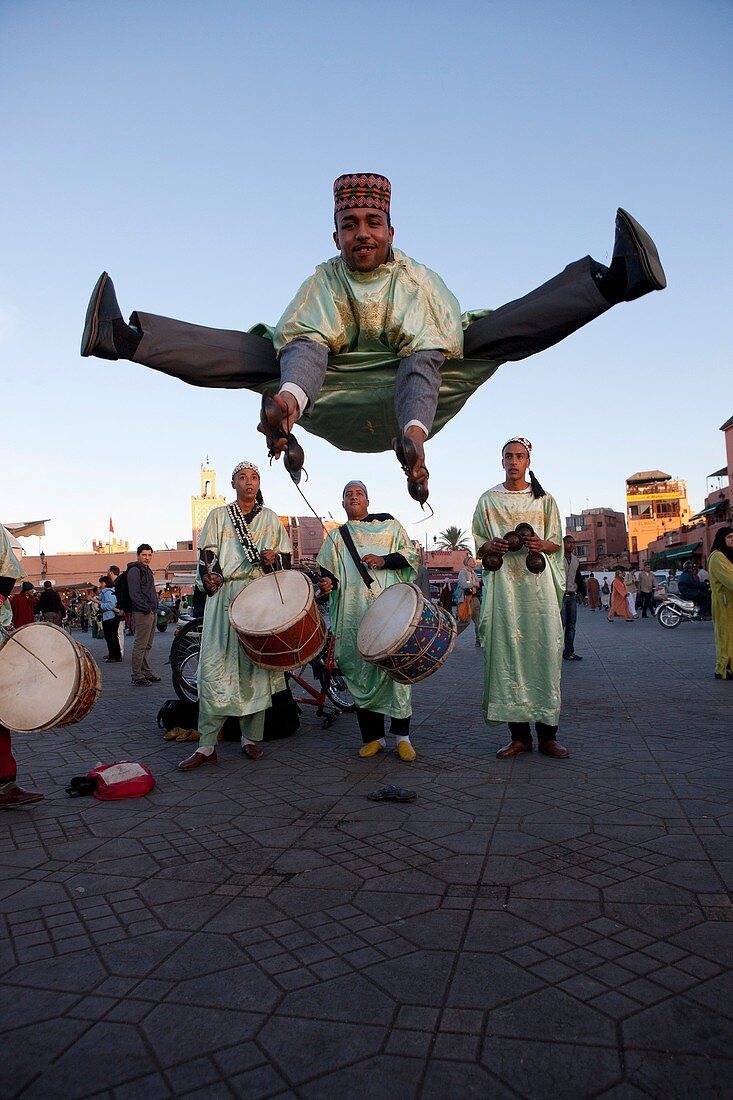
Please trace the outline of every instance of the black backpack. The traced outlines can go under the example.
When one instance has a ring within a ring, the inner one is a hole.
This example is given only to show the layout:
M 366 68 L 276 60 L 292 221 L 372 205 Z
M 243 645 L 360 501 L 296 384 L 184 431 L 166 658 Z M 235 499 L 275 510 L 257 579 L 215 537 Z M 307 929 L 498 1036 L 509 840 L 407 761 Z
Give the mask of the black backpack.
M 280 739 L 291 736 L 299 729 L 300 723 L 299 716 L 300 710 L 291 693 L 288 687 L 283 691 L 274 693 L 272 697 L 272 705 L 266 712 L 263 740 L 268 741 Z M 158 727 L 168 731 L 177 726 L 187 729 L 196 729 L 198 724 L 198 702 L 185 702 L 179 699 L 169 699 L 161 707 L 157 716 Z M 225 741 L 239 741 L 241 734 L 238 720 L 234 718 L 227 718 L 222 727 Z
M 115 582 L 114 589 L 118 608 L 126 613 L 131 613 L 133 608 L 129 591 L 128 576 L 128 570 L 123 571 L 125 572 L 120 573 Z
M 161 707 L 157 716 L 157 726 L 168 731 L 175 727 L 180 727 L 188 729 L 196 729 L 198 724 L 198 703 L 185 701 L 178 699 L 169 699 Z

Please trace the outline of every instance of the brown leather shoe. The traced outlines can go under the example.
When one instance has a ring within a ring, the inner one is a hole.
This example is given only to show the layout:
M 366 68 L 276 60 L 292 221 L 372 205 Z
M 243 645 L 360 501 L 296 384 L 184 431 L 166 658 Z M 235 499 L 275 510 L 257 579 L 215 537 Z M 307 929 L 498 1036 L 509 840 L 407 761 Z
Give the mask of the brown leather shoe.
M 197 750 L 189 757 L 177 765 L 178 771 L 186 771 L 193 770 L 205 764 L 217 764 L 217 755 L 216 748 L 212 754 L 206 755 Z
M 0 809 L 4 808 L 11 809 L 39 802 L 44 798 L 43 794 L 34 792 L 27 791 L 21 788 L 14 782 L 0 785 Z
M 570 757 L 569 750 L 560 744 L 555 739 L 550 739 L 539 744 L 538 748 L 541 753 L 555 758 L 562 759 Z
M 523 753 L 532 751 L 532 745 L 520 740 L 514 740 L 505 746 L 496 753 L 497 759 L 510 759 Z
M 254 761 L 260 760 L 265 757 L 265 751 L 256 744 L 249 744 L 242 746 L 241 750 L 243 755 Z

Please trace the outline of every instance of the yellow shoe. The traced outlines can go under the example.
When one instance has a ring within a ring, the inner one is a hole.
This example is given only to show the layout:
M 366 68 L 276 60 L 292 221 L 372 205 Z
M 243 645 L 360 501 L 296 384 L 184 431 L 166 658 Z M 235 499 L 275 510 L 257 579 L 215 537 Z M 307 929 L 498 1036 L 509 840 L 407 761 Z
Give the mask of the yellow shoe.
M 362 758 L 367 758 L 375 755 L 384 750 L 384 746 L 379 739 L 365 744 L 360 749 L 358 755 Z
M 400 759 L 404 762 L 412 762 L 416 760 L 416 752 L 409 741 L 400 741 L 397 745 L 397 753 Z
M 175 740 L 179 740 L 179 735 L 183 732 L 181 727 L 176 726 L 164 733 L 163 738 L 168 741 Z

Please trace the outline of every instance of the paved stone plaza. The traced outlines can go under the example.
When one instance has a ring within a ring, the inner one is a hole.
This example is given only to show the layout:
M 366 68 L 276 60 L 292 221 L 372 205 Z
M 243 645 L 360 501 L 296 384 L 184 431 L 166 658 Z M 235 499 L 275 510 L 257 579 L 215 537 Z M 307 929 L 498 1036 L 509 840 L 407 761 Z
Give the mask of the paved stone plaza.
M 733 684 L 714 681 L 712 624 L 691 624 L 666 632 L 654 621 L 612 624 L 587 610 L 580 613 L 576 646 L 584 661 L 564 664 L 564 706 L 560 738 L 574 754 L 566 763 L 531 754 L 506 764 L 493 759 L 506 731 L 485 727 L 480 716 L 481 654 L 467 629 L 446 667 L 414 691 L 416 764 L 401 764 L 392 752 L 361 762 L 355 720 L 347 715 L 325 732 L 309 707 L 296 737 L 269 745 L 267 760 L 252 764 L 230 743 L 220 749 L 220 765 L 184 775 L 174 769 L 191 747 L 163 741 L 154 719 L 160 702 L 172 695 L 164 665 L 172 635 L 157 636 L 152 660 L 165 682 L 149 690 L 129 687 L 129 662 L 105 669 L 101 701 L 83 725 L 15 739 L 21 783 L 47 795 L 39 806 L 0 815 L 0 897 L 3 1046 L 0 1097 L 68 1098 L 199 1097 L 407 1100 L 414 1098 L 702 1098 L 733 1096 L 733 862 L 731 797 Z M 66 797 L 63 787 L 97 761 L 140 760 L 151 766 L 159 786 L 143 800 L 113 804 Z M 364 796 L 386 782 L 402 782 L 419 792 L 413 804 L 373 803 Z M 100 660 L 104 642 L 87 641 Z

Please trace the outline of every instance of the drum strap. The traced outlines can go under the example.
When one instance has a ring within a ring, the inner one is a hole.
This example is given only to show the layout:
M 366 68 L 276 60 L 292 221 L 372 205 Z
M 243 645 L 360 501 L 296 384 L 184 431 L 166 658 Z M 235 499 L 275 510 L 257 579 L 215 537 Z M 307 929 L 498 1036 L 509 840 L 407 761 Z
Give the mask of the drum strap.
M 370 589 L 375 580 L 369 573 L 364 564 L 361 560 L 355 547 L 351 533 L 347 525 L 343 525 L 338 529 L 341 535 L 344 543 L 351 556 L 358 571 L 367 588 Z

